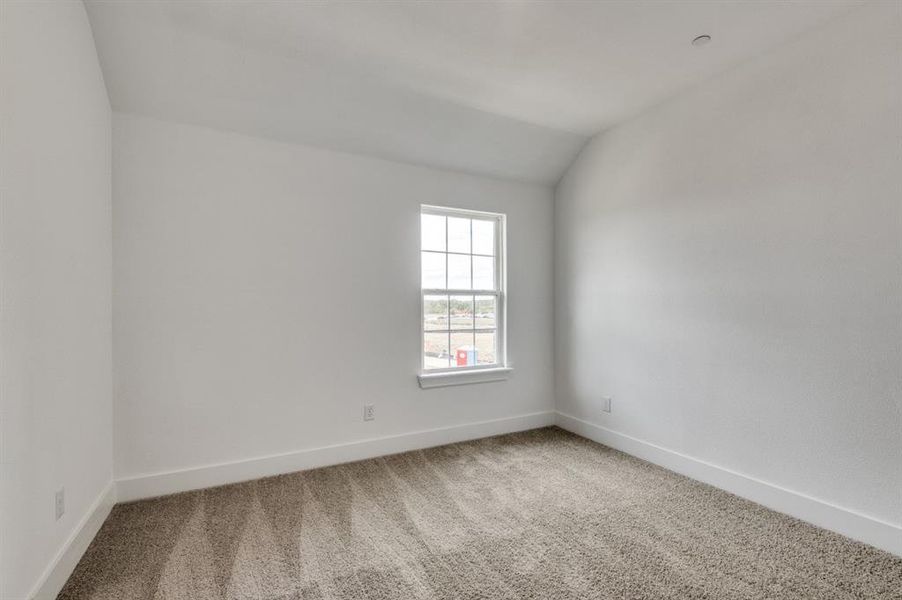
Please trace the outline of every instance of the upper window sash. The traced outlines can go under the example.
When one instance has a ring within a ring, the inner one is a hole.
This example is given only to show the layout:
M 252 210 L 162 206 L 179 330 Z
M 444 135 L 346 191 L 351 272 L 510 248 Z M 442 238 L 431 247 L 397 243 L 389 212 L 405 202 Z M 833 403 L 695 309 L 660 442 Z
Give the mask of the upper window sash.
M 445 256 L 445 286 L 432 285 L 427 288 L 420 287 L 424 291 L 447 291 L 456 293 L 487 292 L 503 292 L 504 284 L 504 267 L 505 263 L 504 252 L 504 215 L 466 209 L 455 209 L 432 206 L 421 205 L 421 215 L 434 215 L 448 219 L 461 218 L 490 223 L 492 227 L 493 246 L 490 254 L 486 252 L 474 251 L 481 250 L 474 247 L 474 231 L 470 229 L 469 251 L 452 250 L 449 245 L 449 222 L 445 220 L 444 244 L 442 249 L 424 247 L 421 240 L 421 253 L 425 253 Z M 463 256 L 487 258 L 492 258 L 493 268 L 493 287 L 474 287 L 475 273 L 472 261 L 470 271 L 470 288 L 463 288 L 448 285 L 449 270 L 449 259 L 453 256 Z

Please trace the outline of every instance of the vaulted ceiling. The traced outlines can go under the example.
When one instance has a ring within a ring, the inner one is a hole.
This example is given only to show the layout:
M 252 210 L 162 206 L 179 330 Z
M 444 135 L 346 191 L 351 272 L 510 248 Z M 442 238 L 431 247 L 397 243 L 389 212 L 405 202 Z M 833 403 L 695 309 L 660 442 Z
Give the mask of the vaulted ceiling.
M 785 41 L 861 3 L 855 0 L 618 1 L 476 2 L 150 1 L 86 0 L 112 106 L 116 110 L 379 157 L 544 184 L 556 182 L 589 137 L 698 82 Z M 691 39 L 708 33 L 714 40 L 703 48 L 690 45 Z

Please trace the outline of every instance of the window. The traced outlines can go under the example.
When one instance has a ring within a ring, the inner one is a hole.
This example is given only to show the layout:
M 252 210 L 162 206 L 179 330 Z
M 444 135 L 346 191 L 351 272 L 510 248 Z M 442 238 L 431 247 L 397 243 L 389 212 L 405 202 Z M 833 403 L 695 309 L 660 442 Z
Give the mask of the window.
M 424 206 L 421 210 L 422 326 L 422 370 L 426 374 L 505 367 L 504 309 L 505 305 L 503 262 L 504 234 L 504 215 Z

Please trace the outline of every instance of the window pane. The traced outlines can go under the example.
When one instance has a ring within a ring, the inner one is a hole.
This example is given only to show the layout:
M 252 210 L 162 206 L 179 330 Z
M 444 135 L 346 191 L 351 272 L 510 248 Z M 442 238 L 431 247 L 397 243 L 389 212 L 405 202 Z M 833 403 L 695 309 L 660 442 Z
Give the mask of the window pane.
M 470 253 L 471 244 L 470 231 L 470 219 L 452 217 L 448 217 L 448 252 Z
M 496 332 L 477 332 L 475 335 L 475 345 L 477 353 L 477 364 L 495 364 L 497 352 L 496 350 Z
M 472 243 L 473 247 L 472 252 L 475 254 L 495 255 L 495 221 L 491 221 L 475 219 L 472 222 Z
M 448 350 L 449 334 L 445 332 L 438 333 L 434 332 L 426 332 L 424 335 L 424 364 L 426 369 L 445 368 L 450 367 L 450 360 L 451 356 Z
M 449 304 L 447 296 L 436 296 L 428 295 L 424 297 L 424 330 L 448 330 L 449 314 L 448 312 Z
M 421 214 L 421 222 L 422 250 L 445 251 L 446 237 L 445 227 L 446 217 L 442 216 L 427 214 Z
M 451 367 L 457 367 L 476 366 L 478 357 L 474 344 L 474 335 L 471 331 L 466 333 L 451 333 Z
M 421 252 L 422 270 L 422 287 L 425 288 L 441 289 L 446 287 L 445 268 L 446 255 L 442 253 L 430 252 Z
M 469 255 L 460 255 L 448 254 L 448 288 L 453 289 L 471 289 L 471 266 L 470 262 L 471 258 Z
M 474 300 L 473 296 L 451 296 L 450 301 L 451 314 L 450 318 L 451 324 L 451 329 L 472 329 L 474 325 L 474 314 L 473 310 L 474 304 Z
M 477 329 L 495 328 L 497 326 L 496 313 L 496 298 L 493 296 L 476 296 L 475 301 L 475 325 Z
M 488 290 L 492 290 L 495 288 L 494 275 L 494 258 L 490 257 L 473 256 L 473 289 Z

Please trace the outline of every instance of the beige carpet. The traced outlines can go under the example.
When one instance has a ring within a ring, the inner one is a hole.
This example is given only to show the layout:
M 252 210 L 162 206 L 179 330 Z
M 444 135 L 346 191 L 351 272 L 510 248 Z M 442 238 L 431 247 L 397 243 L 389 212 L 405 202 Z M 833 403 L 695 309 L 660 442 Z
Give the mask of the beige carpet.
M 151 600 L 262 599 L 535 599 L 799 599 L 902 599 L 902 559 L 814 527 L 557 429 L 549 428 L 117 506 L 59 597 L 67 599 Z

